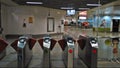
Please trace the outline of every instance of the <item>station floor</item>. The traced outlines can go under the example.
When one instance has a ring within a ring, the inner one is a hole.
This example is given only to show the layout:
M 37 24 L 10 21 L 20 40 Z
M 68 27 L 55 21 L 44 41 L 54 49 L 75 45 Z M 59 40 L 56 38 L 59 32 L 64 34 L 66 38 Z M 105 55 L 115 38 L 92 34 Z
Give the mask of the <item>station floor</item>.
M 64 34 L 67 34 L 71 36 L 76 40 L 78 39 L 78 37 L 80 34 L 85 35 L 97 37 L 112 37 L 117 36 L 115 37 L 120 37 L 120 33 L 114 33 L 100 32 L 96 33 L 98 32 L 93 32 L 92 29 L 88 28 L 88 29 L 73 27 L 68 26 L 70 27 L 65 27 L 65 31 Z M 8 67 L 9 68 L 16 68 L 17 66 L 17 53 L 10 45 L 15 39 L 18 39 L 16 38 L 7 38 L 6 40 L 9 44 L 9 47 L 8 45 L 6 49 L 7 53 L 6 51 L 6 56 L 1 60 L 0 61 L 0 68 Z M 43 51 L 40 46 L 38 42 L 37 41 L 33 48 L 32 51 L 33 49 L 33 56 L 31 61 L 28 67 L 29 68 L 42 68 L 41 65 L 42 67 Z M 51 52 L 51 58 L 52 68 L 65 68 L 65 65 L 63 64 L 62 57 L 62 50 L 57 42 L 56 44 L 52 51 Z M 100 68 L 120 68 L 120 63 L 112 62 L 111 63 L 108 59 L 107 61 L 106 58 L 101 60 L 101 59 L 98 58 L 97 67 Z M 75 68 L 83 68 L 83 64 L 81 63 L 83 63 L 80 59 L 79 61 L 78 54 L 78 46 L 76 42 L 75 47 L 75 53 L 74 57 L 75 61 Z M 57 35 L 52 35 L 52 37 L 53 39 L 58 40 L 62 39 L 63 34 L 59 35 L 55 34 Z M 41 37 L 37 37 L 36 39 L 43 38 Z M 111 53 L 110 51 L 109 53 Z M 105 53 L 104 55 L 106 55 Z M 101 44 L 102 46 L 102 43 Z M 119 56 L 120 58 L 120 55 Z

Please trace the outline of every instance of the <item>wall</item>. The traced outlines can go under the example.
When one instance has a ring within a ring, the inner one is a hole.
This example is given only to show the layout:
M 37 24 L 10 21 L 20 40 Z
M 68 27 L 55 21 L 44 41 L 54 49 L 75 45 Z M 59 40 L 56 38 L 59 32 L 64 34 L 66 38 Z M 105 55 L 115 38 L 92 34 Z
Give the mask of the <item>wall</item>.
M 99 12 L 98 10 L 96 10 L 93 12 L 94 11 L 89 11 L 89 15 L 91 12 L 91 16 L 88 16 L 93 19 L 93 27 L 100 27 L 100 23 L 101 24 L 103 19 L 107 20 L 106 21 L 106 26 L 104 27 L 110 28 L 110 31 L 112 31 L 112 19 L 120 19 L 120 6 L 107 6 L 109 7 L 100 8 Z M 119 33 L 120 31 L 120 25 L 119 27 Z M 98 16 L 99 14 L 99 18 Z
M 2 4 L 1 4 L 1 26 L 3 29 L 2 35 L 3 33 L 4 35 L 7 31 L 7 14 L 8 16 L 7 11 L 7 6 Z
M 94 27 L 97 27 L 97 24 L 99 28 L 100 26 L 103 22 L 104 19 L 105 21 L 105 28 L 110 28 L 112 19 L 111 16 L 105 15 L 106 16 L 101 16 L 98 18 L 99 17 L 95 17 L 94 23 Z
M 3 11 L 2 15 L 3 21 L 2 23 L 6 26 L 4 26 L 5 30 L 5 34 L 40 34 L 51 33 L 55 33 L 59 31 L 57 30 L 59 25 L 61 24 L 61 20 L 64 18 L 65 12 L 66 11 L 53 9 L 43 7 L 33 6 L 20 6 L 10 7 L 6 6 L 3 8 L 1 9 L 5 11 L 5 13 Z M 55 22 L 55 28 L 54 26 L 55 31 L 53 32 L 47 32 L 47 19 L 49 11 L 50 9 L 50 14 L 53 18 L 54 16 Z M 28 23 L 28 17 L 32 17 L 31 16 L 33 17 L 33 22 L 32 24 Z M 25 18 L 26 28 L 23 28 L 23 21 Z M 9 15 L 6 15 L 4 14 L 8 14 Z M 8 16 L 6 17 L 3 16 Z M 5 8 L 7 9 L 4 9 Z

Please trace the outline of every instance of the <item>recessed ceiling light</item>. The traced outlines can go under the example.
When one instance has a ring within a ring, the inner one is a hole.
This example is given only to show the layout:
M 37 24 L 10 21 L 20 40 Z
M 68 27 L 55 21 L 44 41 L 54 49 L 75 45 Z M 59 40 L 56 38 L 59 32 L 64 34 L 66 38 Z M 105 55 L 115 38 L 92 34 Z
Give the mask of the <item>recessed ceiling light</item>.
M 73 9 L 73 7 L 61 7 L 61 9 Z
M 28 4 L 44 4 L 41 2 L 25 2 Z
M 101 6 L 101 4 L 87 4 L 87 6 Z

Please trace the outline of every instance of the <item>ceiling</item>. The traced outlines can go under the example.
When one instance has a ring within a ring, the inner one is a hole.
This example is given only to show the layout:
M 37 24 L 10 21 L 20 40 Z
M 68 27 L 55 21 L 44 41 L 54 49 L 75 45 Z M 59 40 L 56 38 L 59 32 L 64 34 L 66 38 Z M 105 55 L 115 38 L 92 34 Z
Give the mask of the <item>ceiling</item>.
M 31 4 L 27 4 L 25 3 L 29 1 L 30 2 L 43 2 L 43 4 L 39 5 L 34 5 L 37 6 L 41 6 L 50 8 L 59 9 L 62 7 L 72 7 L 77 10 L 80 10 L 77 8 L 96 8 L 92 6 L 93 7 L 85 5 L 88 4 L 98 4 L 98 2 L 99 0 L 11 0 L 14 2 L 20 5 L 29 5 Z M 100 4 L 103 5 L 110 3 L 114 1 L 117 1 L 115 0 L 100 0 L 101 1 Z

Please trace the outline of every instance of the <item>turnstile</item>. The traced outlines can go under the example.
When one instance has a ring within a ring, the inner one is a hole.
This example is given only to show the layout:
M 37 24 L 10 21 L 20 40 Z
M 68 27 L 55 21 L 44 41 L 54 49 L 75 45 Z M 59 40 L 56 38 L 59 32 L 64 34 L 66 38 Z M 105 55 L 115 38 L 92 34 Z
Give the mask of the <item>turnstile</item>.
M 58 41 L 58 42 L 60 45 L 63 51 L 62 57 L 65 65 L 65 67 L 69 68 L 73 68 L 74 66 L 74 51 L 75 41 L 72 37 L 68 36 L 63 36 L 63 39 Z
M 5 58 L 6 52 L 6 48 L 8 44 L 7 43 L 7 42 L 0 38 L 0 61 L 4 56 Z
M 79 46 L 78 49 L 78 55 L 81 60 L 86 64 L 88 68 L 97 68 L 97 54 L 98 46 L 97 39 L 93 37 L 89 37 L 81 36 L 80 34 L 79 38 L 78 42 L 77 40 Z
M 42 67 L 45 68 L 51 68 L 51 61 L 50 52 L 54 47 L 57 41 L 51 38 L 50 35 L 45 35 L 43 38 L 38 40 L 38 41 L 40 45 L 43 50 L 43 58 Z
M 17 58 L 18 64 L 18 68 L 24 68 L 28 67 L 28 65 L 30 62 L 32 58 L 32 49 L 36 41 L 36 40 L 32 38 L 29 36 L 30 37 L 26 36 L 20 36 L 22 37 L 18 37 L 20 38 L 16 40 L 10 45 L 17 51 Z

